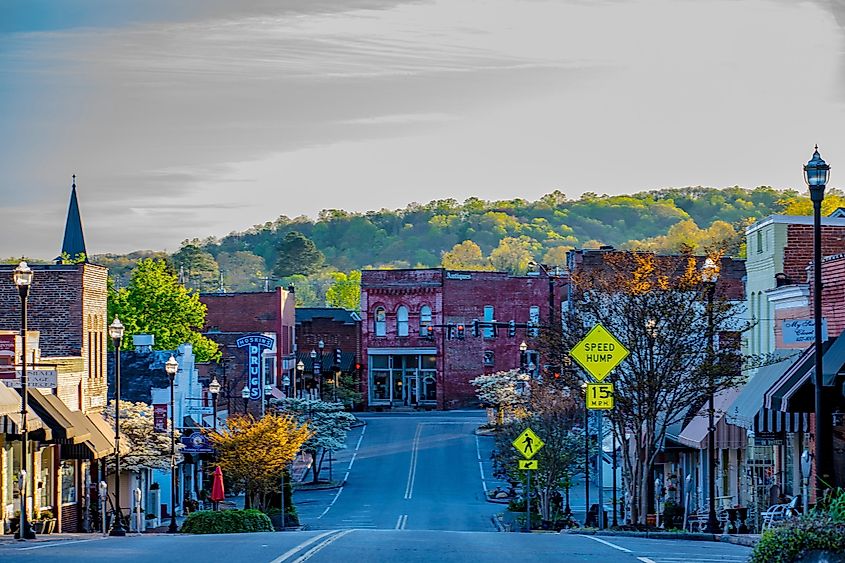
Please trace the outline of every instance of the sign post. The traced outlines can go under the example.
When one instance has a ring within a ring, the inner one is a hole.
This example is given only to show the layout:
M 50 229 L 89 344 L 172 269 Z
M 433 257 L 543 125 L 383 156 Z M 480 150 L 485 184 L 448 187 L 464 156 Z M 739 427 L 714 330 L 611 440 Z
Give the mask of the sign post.
M 570 350 L 570 356 L 591 376 L 599 383 L 586 382 L 585 397 L 587 410 L 597 410 L 597 441 L 599 446 L 597 463 L 598 477 L 598 506 L 597 517 L 599 530 L 604 529 L 604 508 L 603 443 L 603 411 L 612 409 L 614 404 L 612 383 L 603 383 L 603 381 L 612 370 L 628 356 L 629 352 L 602 324 L 596 324 L 581 341 Z M 589 516 L 589 505 L 586 509 Z
M 533 460 L 534 455 L 544 446 L 544 442 L 535 434 L 531 428 L 526 428 L 512 443 L 515 448 L 525 459 L 519 461 L 519 469 L 526 470 L 527 476 L 526 493 L 525 491 L 526 515 L 527 530 L 530 534 L 531 528 L 531 470 L 538 470 L 538 460 Z

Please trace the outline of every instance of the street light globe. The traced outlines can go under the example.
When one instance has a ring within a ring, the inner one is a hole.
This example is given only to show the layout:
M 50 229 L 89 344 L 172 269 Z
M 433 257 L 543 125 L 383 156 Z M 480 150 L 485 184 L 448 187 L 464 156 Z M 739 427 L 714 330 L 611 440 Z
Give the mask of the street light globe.
M 719 276 L 719 268 L 715 261 L 711 257 L 707 257 L 701 268 L 701 277 L 703 282 L 708 283 L 716 283 Z
M 165 370 L 168 375 L 172 377 L 177 373 L 178 369 L 178 363 L 172 354 L 165 364 Z
M 310 351 L 310 356 L 312 359 L 312 360 L 316 358 L 317 354 L 316 350 L 312 349 L 311 353 Z
M 242 390 L 241 395 L 242 399 L 249 399 L 250 397 L 250 393 L 249 388 L 245 386 Z
M 265 396 L 269 396 L 272 392 L 272 390 L 273 386 L 270 384 L 265 384 L 264 389 Z
M 301 372 L 304 371 L 305 367 L 305 366 L 301 359 L 296 365 L 297 370 Z
M 13 280 L 16 286 L 21 287 L 30 286 L 33 278 L 33 273 L 25 261 L 21 261 L 17 268 L 13 271 Z
M 815 150 L 810 161 L 804 167 L 805 180 L 812 193 L 813 188 L 823 188 L 828 182 L 830 166 L 822 159 L 818 151 L 818 147 L 816 144 Z
M 215 376 L 212 381 L 209 385 L 208 388 L 209 392 L 213 395 L 217 395 L 220 391 L 221 387 L 220 383 L 217 381 L 216 376 Z
M 519 350 L 522 352 L 524 352 L 526 351 L 528 347 L 524 340 L 519 346 Z
M 290 377 L 286 375 L 283 378 L 282 382 L 285 387 L 289 386 L 290 384 Z
M 108 327 L 110 337 L 114 340 L 122 339 L 124 334 L 125 328 L 117 316 L 115 316 L 113 321 Z

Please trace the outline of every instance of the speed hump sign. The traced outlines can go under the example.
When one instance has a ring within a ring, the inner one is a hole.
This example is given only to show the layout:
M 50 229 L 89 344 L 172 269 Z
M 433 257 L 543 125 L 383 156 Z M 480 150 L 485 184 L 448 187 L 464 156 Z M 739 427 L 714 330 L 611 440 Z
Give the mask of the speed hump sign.
M 608 410 L 613 409 L 614 405 L 613 392 L 613 384 L 609 383 L 588 383 L 586 389 L 586 405 L 588 409 L 595 410 Z

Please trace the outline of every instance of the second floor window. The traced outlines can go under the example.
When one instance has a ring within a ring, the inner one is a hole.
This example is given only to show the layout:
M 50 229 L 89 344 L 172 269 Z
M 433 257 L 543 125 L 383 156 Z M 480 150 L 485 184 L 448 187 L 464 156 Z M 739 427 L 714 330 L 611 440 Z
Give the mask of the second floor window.
M 400 306 L 397 310 L 397 336 L 404 337 L 409 335 L 408 308 L 404 306 Z
M 385 309 L 382 307 L 377 307 L 374 313 L 374 327 L 376 336 L 386 336 L 386 320 Z
M 484 317 L 483 319 L 485 323 L 491 323 L 495 321 L 494 314 L 494 307 L 489 305 L 483 307 Z M 492 326 L 488 326 L 483 329 L 483 338 L 493 338 L 494 332 Z
M 432 312 L 431 308 L 427 305 L 423 305 L 420 309 L 420 317 L 419 321 L 420 329 L 420 334 L 426 334 L 426 327 L 432 324 Z

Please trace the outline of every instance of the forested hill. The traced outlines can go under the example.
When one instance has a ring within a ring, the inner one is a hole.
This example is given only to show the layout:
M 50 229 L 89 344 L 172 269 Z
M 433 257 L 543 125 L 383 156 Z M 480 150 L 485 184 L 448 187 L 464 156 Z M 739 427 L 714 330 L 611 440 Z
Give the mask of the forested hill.
M 260 289 L 265 283 L 258 278 L 268 276 L 272 283 L 285 283 L 287 277 L 299 274 L 313 277 L 331 271 L 345 272 L 370 267 L 460 266 L 514 270 L 524 269 L 529 259 L 560 265 L 566 249 L 607 244 L 622 248 L 649 248 L 660 251 L 673 251 L 683 244 L 699 249 L 714 241 L 727 241 L 730 254 L 742 255 L 742 231 L 748 223 L 774 213 L 809 213 L 809 200 L 795 191 L 781 191 L 770 187 L 721 189 L 694 187 L 657 190 L 629 195 L 611 196 L 586 193 L 577 199 L 569 199 L 558 190 L 532 202 L 522 199 L 487 201 L 472 197 L 462 203 L 451 199 L 433 201 L 426 204 L 413 203 L 402 209 L 352 213 L 340 210 L 325 210 L 316 218 L 286 216 L 225 237 L 184 241 L 183 248 L 172 257 L 175 267 L 181 267 L 187 283 L 204 291 L 217 289 L 221 272 L 226 290 Z M 95 256 L 121 278 L 133 261 L 132 256 Z M 841 205 L 841 194 L 829 194 L 826 207 Z

